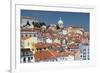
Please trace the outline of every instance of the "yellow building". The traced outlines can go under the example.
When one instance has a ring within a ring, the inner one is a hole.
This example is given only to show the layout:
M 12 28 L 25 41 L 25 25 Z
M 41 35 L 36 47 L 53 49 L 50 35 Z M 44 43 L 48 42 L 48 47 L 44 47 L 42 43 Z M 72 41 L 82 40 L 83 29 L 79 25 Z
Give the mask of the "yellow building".
M 82 27 L 68 27 L 67 32 L 70 33 L 68 32 L 78 33 L 82 35 L 84 30 Z
M 38 42 L 37 39 L 37 37 L 25 37 L 27 38 L 23 38 L 21 44 L 23 44 L 23 48 L 30 48 L 30 49 L 33 53 L 34 54 L 36 49 L 34 45 Z

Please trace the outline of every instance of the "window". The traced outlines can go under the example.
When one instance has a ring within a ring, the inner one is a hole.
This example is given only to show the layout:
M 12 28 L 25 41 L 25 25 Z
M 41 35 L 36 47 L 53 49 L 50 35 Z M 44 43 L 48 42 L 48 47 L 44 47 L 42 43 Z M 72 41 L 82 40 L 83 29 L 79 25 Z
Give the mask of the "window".
M 86 53 L 83 53 L 83 55 L 86 55 Z
M 42 51 L 42 48 L 40 48 L 40 51 Z
M 90 60 L 90 58 L 87 59 Z
M 86 56 L 82 56 L 85 58 L 86 58 Z
M 23 37 L 25 37 L 25 34 L 23 34 Z
M 37 51 L 40 51 L 38 49 L 37 47 Z
M 87 53 L 89 54 L 89 50 Z
M 34 33 L 34 37 L 36 37 L 36 33 Z
M 23 62 L 26 62 L 26 59 L 24 57 Z
M 27 37 L 27 34 L 24 36 Z
M 26 52 L 25 55 L 28 55 L 28 52 Z
M 87 49 L 83 49 L 84 53 L 86 50 Z
M 34 51 L 34 49 L 31 50 Z
M 43 49 L 46 50 L 46 48 Z
M 28 62 L 30 62 L 30 57 L 28 57 Z
M 31 37 L 32 37 L 31 33 L 30 36 Z
M 21 38 L 23 38 L 23 34 L 22 33 Z
M 82 57 L 82 56 L 83 55 L 79 56 Z
M 86 57 L 83 57 L 83 60 L 86 60 Z

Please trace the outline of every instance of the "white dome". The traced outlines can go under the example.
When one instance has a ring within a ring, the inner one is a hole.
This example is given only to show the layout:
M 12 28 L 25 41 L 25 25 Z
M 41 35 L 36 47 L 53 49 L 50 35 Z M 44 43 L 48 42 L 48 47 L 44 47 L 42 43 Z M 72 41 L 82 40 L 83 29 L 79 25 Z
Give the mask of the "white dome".
M 46 29 L 46 26 L 44 25 L 41 27 L 44 29 Z
M 63 22 L 60 16 L 60 21 L 59 19 L 58 24 L 61 24 L 59 25 L 63 24 Z

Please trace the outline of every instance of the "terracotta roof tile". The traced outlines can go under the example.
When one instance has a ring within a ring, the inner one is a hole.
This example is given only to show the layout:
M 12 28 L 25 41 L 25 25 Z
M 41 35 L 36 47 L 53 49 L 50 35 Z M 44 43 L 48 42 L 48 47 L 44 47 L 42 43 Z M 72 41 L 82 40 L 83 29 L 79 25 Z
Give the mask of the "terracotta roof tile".
M 36 46 L 34 47 L 39 48 L 47 48 L 51 45 L 43 43 L 40 42 L 34 45 Z
M 50 59 L 54 58 L 58 56 L 58 55 L 59 54 L 54 51 L 40 51 L 42 52 L 37 51 L 34 56 L 35 57 L 35 61 L 47 60 Z

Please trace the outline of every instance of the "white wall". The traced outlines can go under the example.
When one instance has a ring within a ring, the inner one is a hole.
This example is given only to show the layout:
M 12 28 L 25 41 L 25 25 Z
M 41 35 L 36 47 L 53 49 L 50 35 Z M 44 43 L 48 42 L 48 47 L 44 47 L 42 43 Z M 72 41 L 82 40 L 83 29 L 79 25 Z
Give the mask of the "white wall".
M 0 24 L 1 22 L 0 27 L 0 34 L 1 32 L 0 37 L 0 73 L 8 73 L 8 71 L 10 66 L 9 62 L 10 64 L 10 14 L 9 16 L 10 12 L 10 1 L 8 0 L 0 0 L 0 10 L 1 8 L 0 13 L 0 21 L 1 19 Z M 95 43 L 96 43 L 95 49 L 97 49 L 97 54 L 96 52 L 97 57 L 97 61 L 95 62 L 97 62 L 97 66 L 95 67 L 89 67 L 83 68 L 85 67 L 81 68 L 72 68 L 74 67 L 70 68 L 66 68 L 62 70 L 63 69 L 59 70 L 61 69 L 57 70 L 53 70 L 49 71 L 47 70 L 42 73 L 85 73 L 85 72 L 88 73 L 86 72 L 93 73 L 99 73 L 100 71 L 100 52 L 99 54 L 100 50 L 99 44 L 100 36 L 100 32 L 99 34 L 100 28 L 100 21 L 99 23 L 100 19 L 100 4 L 99 0 L 33 0 L 37 2 L 39 1 L 42 2 L 40 1 L 48 2 L 46 1 L 51 2 L 52 2 L 52 1 L 56 3 L 57 2 L 67 3 L 72 4 L 81 4 L 79 5 L 83 4 L 92 5 L 96 6 L 96 19 L 95 30 L 96 34 L 94 35 L 96 35 L 95 39 L 96 39 Z M 26 1 L 30 1 L 32 0 L 28 0 Z M 43 72 L 39 72 L 41 73 Z

